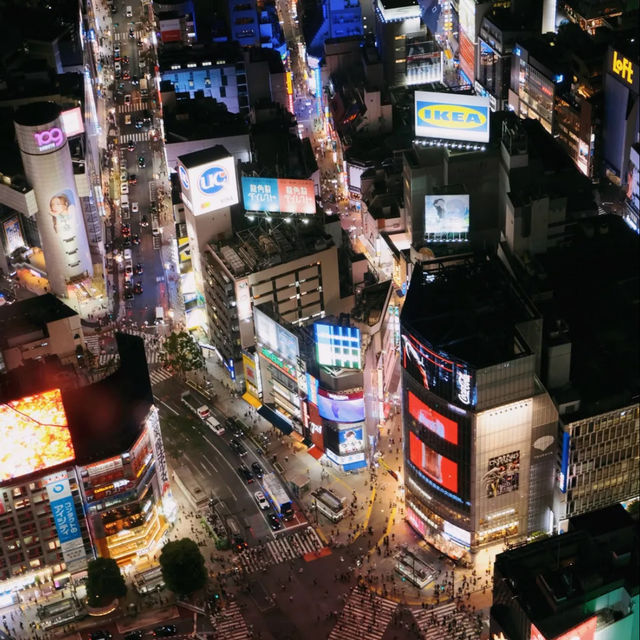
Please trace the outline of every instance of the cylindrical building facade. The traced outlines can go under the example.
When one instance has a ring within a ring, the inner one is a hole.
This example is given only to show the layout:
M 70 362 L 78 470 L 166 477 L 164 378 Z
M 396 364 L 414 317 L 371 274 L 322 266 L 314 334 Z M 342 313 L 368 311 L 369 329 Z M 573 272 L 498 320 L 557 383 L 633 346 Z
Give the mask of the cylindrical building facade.
M 40 102 L 21 106 L 14 115 L 16 133 L 26 177 L 34 189 L 38 206 L 37 222 L 45 258 L 48 278 L 52 292 L 61 297 L 68 297 L 67 286 L 94 274 L 84 220 L 76 188 L 70 151 L 60 118 L 60 108 L 52 102 Z

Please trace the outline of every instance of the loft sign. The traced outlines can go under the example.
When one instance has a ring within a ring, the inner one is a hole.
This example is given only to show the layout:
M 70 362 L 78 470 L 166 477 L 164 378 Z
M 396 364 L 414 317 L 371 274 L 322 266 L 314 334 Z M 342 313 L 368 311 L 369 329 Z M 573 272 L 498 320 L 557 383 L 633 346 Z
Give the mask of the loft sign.
M 619 56 L 618 51 L 613 51 L 612 68 L 613 73 L 619 76 L 629 84 L 632 85 L 634 73 L 633 65 L 631 61 L 623 56 Z
M 64 132 L 58 127 L 53 127 L 53 128 L 40 132 L 34 132 L 34 138 L 39 151 L 45 151 L 57 148 L 63 144 L 64 140 Z

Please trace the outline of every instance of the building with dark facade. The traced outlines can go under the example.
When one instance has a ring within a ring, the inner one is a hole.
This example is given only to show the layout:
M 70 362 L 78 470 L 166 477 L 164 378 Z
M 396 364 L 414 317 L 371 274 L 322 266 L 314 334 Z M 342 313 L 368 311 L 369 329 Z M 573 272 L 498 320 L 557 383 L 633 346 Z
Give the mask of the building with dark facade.
M 455 559 L 490 542 L 512 536 L 522 538 L 537 530 L 551 530 L 557 410 L 537 378 L 542 319 L 498 258 L 465 256 L 429 262 L 415 268 L 400 319 L 406 502 L 406 519 L 413 528 L 433 545 Z

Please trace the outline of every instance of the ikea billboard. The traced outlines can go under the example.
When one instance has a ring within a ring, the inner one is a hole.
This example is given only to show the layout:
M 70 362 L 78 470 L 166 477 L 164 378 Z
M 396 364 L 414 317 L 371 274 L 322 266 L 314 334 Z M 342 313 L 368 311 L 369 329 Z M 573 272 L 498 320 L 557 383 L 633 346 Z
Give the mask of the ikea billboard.
M 489 98 L 485 97 L 420 91 L 415 91 L 415 134 L 422 137 L 484 143 L 489 142 L 490 107 Z

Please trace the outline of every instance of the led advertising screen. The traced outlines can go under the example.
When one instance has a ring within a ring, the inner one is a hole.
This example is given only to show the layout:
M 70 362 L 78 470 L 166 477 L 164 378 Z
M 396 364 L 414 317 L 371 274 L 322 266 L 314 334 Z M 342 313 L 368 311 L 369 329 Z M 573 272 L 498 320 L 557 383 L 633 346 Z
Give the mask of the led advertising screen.
M 72 461 L 75 455 L 59 388 L 5 403 L 0 403 L 0 472 L 0 483 L 5 481 Z
M 452 360 L 443 352 L 438 353 L 418 340 L 412 335 L 406 331 L 401 334 L 402 350 L 402 366 L 409 374 L 427 389 L 432 391 L 446 400 L 466 406 L 476 406 L 476 392 L 474 372 L 465 363 Z
M 68 139 L 84 132 L 84 124 L 80 107 L 77 107 L 60 113 L 62 127 Z
M 239 200 L 235 160 L 231 155 L 193 168 L 187 168 L 182 163 L 178 163 L 178 173 L 180 180 L 183 200 L 195 216 L 215 211 L 219 209 L 237 204 Z
M 488 462 L 488 469 L 483 478 L 483 482 L 487 497 L 492 498 L 518 490 L 519 484 L 520 451 L 511 451 L 513 452 L 490 458 Z
M 456 494 L 458 489 L 457 463 L 436 452 L 419 439 L 413 432 L 410 432 L 410 461 L 423 473 L 429 478 L 446 489 Z
M 354 428 L 341 430 L 338 432 L 339 452 L 340 455 L 348 455 L 364 451 L 364 447 L 363 430 L 362 426 L 354 425 Z
M 359 328 L 316 323 L 314 327 L 314 333 L 318 365 L 361 369 L 361 351 L 360 332 Z
M 456 445 L 458 444 L 458 427 L 457 423 L 443 416 L 429 407 L 410 391 L 408 393 L 408 409 L 410 414 L 417 422 L 442 438 Z
M 424 226 L 425 240 L 438 242 L 455 241 L 464 241 L 468 240 L 469 224 L 469 195 L 425 195 L 425 211 Z
M 365 419 L 364 400 L 363 392 L 349 395 L 342 395 L 331 393 L 319 388 L 317 396 L 319 414 L 323 419 L 339 422 L 351 423 L 361 421 Z
M 249 211 L 278 212 L 301 214 L 316 214 L 316 208 L 314 183 L 310 180 L 283 179 L 248 177 L 242 176 L 242 185 L 243 201 L 245 209 Z
M 423 137 L 470 142 L 485 143 L 489 141 L 490 127 L 490 105 L 488 97 L 473 96 L 433 92 L 415 91 L 415 135 Z
M 22 232 L 18 216 L 13 216 L 3 222 L 3 227 L 6 243 L 6 254 L 9 255 L 19 248 L 26 246 Z
M 593 640 L 595 636 L 597 623 L 597 617 L 593 616 L 570 630 L 558 636 L 549 639 L 545 636 L 536 628 L 534 624 L 531 625 L 531 640 Z
M 295 366 L 299 355 L 299 345 L 297 337 L 263 312 L 258 307 L 254 307 L 254 326 L 256 341 L 261 345 L 266 347 L 273 352 L 289 363 Z

